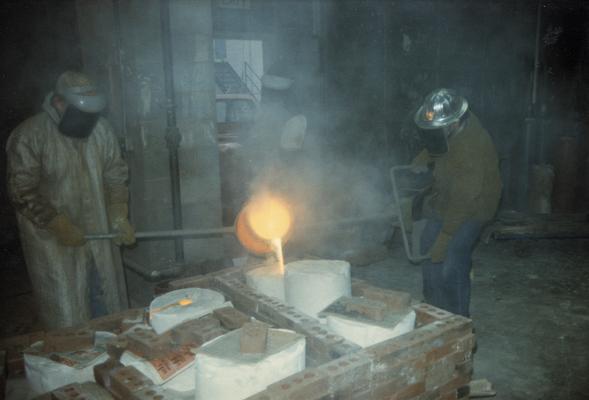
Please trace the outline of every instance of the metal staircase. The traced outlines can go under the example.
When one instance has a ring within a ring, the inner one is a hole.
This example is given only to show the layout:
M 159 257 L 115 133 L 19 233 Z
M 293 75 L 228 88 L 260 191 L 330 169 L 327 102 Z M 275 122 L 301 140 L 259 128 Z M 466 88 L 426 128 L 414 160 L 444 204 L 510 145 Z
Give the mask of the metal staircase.
M 261 82 L 260 77 L 256 74 L 248 63 L 244 63 L 243 77 L 241 77 L 229 63 L 225 61 L 217 61 L 215 64 L 215 82 L 223 94 L 251 94 L 254 98 L 259 99 Z

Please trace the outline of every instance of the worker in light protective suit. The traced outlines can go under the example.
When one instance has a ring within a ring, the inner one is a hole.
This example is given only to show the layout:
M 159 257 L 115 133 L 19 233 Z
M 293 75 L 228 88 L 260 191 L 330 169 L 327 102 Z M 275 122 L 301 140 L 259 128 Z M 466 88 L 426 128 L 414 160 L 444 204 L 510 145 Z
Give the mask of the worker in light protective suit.
M 425 201 L 425 215 L 427 222 L 421 238 L 421 250 L 428 251 L 431 259 L 423 265 L 423 288 L 425 300 L 431 304 L 457 314 L 469 316 L 471 256 L 483 226 L 494 216 L 500 200 L 501 184 L 497 154 L 491 138 L 478 119 L 469 109 L 467 101 L 452 90 L 438 89 L 427 96 L 423 104 L 415 113 L 414 120 L 419 128 L 425 148 L 413 162 L 414 170 L 433 170 L 433 183 L 431 194 Z
M 35 297 L 39 307 L 41 320 L 49 329 L 80 324 L 92 317 L 121 310 L 127 306 L 126 288 L 120 253 L 109 241 L 85 241 L 84 233 L 119 232 L 115 244 L 130 244 L 135 241 L 134 232 L 127 218 L 128 210 L 127 167 L 121 156 L 117 140 L 106 120 L 98 114 L 105 108 L 105 98 L 85 75 L 75 72 L 65 72 L 59 78 L 54 92 L 48 94 L 43 105 L 43 111 L 20 124 L 11 134 L 7 144 L 8 172 L 8 192 L 16 211 L 22 246 Z

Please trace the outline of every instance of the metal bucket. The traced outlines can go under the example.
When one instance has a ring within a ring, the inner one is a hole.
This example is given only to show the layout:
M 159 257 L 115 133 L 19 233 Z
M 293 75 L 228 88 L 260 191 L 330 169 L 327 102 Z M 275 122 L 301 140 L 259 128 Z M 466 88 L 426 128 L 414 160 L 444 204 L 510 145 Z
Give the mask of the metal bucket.
M 238 239 L 242 246 L 252 253 L 259 255 L 267 254 L 273 252 L 270 241 L 259 236 L 253 229 L 249 221 L 250 212 L 254 205 L 253 206 L 253 200 L 246 204 L 246 206 L 241 210 L 236 219 L 235 226 L 235 232 Z M 289 240 L 292 233 L 293 220 L 292 213 L 290 211 L 291 219 L 290 229 L 282 238 L 282 246 Z

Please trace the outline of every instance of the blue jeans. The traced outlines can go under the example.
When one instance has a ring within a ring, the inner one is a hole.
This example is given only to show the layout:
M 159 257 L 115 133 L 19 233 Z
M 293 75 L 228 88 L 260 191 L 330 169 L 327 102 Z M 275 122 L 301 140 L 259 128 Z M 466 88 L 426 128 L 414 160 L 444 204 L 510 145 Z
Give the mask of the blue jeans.
M 472 253 L 483 226 L 481 222 L 473 220 L 467 220 L 459 228 L 453 236 L 449 244 L 447 255 L 443 263 L 433 263 L 428 259 L 423 265 L 423 292 L 426 302 L 453 313 L 469 317 L 469 308 L 471 289 L 470 272 L 472 264 Z M 442 228 L 442 221 L 438 219 L 429 219 L 421 237 L 421 249 L 425 252 L 430 250 Z

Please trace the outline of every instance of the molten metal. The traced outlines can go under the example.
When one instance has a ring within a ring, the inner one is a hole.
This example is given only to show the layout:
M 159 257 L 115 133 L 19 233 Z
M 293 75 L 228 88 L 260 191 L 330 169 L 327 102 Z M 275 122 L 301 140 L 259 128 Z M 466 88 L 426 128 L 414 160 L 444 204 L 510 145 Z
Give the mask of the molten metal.
M 293 224 L 293 219 L 291 211 L 286 202 L 279 198 L 270 194 L 265 193 L 253 197 L 239 214 L 236 223 L 236 233 L 240 242 L 248 251 L 258 254 L 266 254 L 274 251 L 279 256 L 277 248 L 282 246 L 288 240 Z
M 291 228 L 291 215 L 285 203 L 279 199 L 270 195 L 263 195 L 254 198 L 250 204 L 247 215 L 248 222 L 254 232 L 260 237 L 267 240 L 279 239 L 285 236 Z

